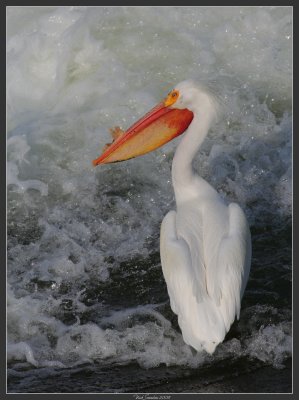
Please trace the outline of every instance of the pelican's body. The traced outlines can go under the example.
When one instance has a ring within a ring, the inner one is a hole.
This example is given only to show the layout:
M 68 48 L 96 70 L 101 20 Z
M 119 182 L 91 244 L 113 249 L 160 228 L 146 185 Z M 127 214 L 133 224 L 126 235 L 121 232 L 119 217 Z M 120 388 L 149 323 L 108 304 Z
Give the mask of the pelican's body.
M 181 133 L 181 126 L 170 121 L 169 110 L 177 110 L 176 119 L 181 117 L 188 126 L 175 154 L 172 167 L 172 179 L 175 195 L 177 210 L 169 212 L 163 220 L 161 228 L 160 247 L 162 269 L 167 286 L 171 308 L 177 314 L 184 341 L 198 351 L 205 350 L 212 354 L 216 347 L 224 338 L 236 316 L 239 318 L 241 300 L 248 278 L 251 259 L 251 245 L 250 232 L 244 213 L 236 203 L 226 205 L 214 188 L 192 171 L 192 162 L 216 115 L 217 106 L 213 97 L 209 92 L 188 80 L 179 84 L 169 95 L 163 103 L 164 107 L 158 106 L 159 113 L 163 112 L 163 124 L 167 123 L 177 132 Z M 124 146 L 118 150 L 117 143 L 112 150 L 117 162 L 118 152 L 130 159 L 131 149 L 127 150 Z M 158 115 L 156 110 L 134 125 L 137 131 L 142 124 Z M 104 162 L 112 152 L 108 153 L 105 159 L 105 152 L 95 163 Z M 139 131 L 139 140 L 143 132 Z

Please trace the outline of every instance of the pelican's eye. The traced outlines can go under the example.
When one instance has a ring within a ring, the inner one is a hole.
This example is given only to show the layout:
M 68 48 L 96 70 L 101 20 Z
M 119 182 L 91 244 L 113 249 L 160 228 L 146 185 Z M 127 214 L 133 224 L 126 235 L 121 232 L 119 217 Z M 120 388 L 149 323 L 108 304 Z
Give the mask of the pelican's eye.
M 179 96 L 179 91 L 177 90 L 172 90 L 168 95 L 165 100 L 164 103 L 165 106 L 167 107 L 173 105 L 177 100 Z

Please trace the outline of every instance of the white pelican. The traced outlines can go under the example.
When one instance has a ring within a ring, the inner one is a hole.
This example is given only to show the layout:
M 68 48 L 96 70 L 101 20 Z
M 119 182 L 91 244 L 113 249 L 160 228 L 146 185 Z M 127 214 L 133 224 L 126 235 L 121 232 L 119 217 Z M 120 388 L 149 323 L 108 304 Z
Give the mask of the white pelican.
M 165 99 L 125 132 L 118 128 L 112 129 L 113 143 L 105 146 L 103 154 L 93 161 L 94 165 L 121 161 L 147 153 L 186 131 L 175 153 L 172 166 L 172 179 L 177 207 L 177 211 L 170 211 L 163 220 L 161 228 L 160 244 L 161 264 L 169 295 L 171 308 L 178 318 L 184 341 L 198 351 L 205 350 L 212 355 L 218 344 L 222 342 L 236 316 L 239 318 L 241 300 L 247 283 L 251 261 L 251 239 L 247 220 L 242 210 L 236 203 L 226 204 L 212 186 L 192 170 L 192 161 L 205 137 L 216 115 L 218 103 L 209 91 L 191 81 L 184 81 L 176 86 Z

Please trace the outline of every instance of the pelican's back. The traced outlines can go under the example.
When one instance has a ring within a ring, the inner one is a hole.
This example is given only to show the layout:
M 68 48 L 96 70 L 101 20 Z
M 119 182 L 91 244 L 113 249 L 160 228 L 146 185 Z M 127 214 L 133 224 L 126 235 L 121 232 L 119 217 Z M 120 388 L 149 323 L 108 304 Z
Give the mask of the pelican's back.
M 228 208 L 217 195 L 205 201 L 194 200 L 179 206 L 177 212 L 173 211 L 167 214 L 163 221 L 161 229 L 161 260 L 163 273 L 166 281 L 172 309 L 178 316 L 178 321 L 185 342 L 198 350 L 204 349 L 212 354 L 218 344 L 222 342 L 236 315 L 239 316 L 241 299 L 248 277 L 250 262 L 250 235 L 244 212 L 235 204 L 231 204 Z

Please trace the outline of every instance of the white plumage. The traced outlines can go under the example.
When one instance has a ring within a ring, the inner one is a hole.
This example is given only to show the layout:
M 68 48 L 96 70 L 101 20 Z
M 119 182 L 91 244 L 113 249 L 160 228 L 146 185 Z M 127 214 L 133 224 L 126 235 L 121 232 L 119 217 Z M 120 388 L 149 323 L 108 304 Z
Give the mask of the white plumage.
M 249 275 L 251 259 L 251 243 L 249 227 L 243 212 L 237 204 L 226 205 L 214 188 L 192 170 L 192 161 L 207 133 L 217 113 L 217 103 L 209 91 L 189 81 L 181 82 L 175 89 L 179 92 L 179 97 L 172 107 L 182 109 L 187 108 L 194 113 L 194 118 L 184 134 L 175 154 L 172 167 L 172 177 L 177 207 L 177 211 L 170 211 L 165 217 L 162 223 L 160 244 L 161 262 L 173 312 L 177 314 L 184 341 L 199 351 L 203 349 L 212 354 L 217 345 L 223 341 L 235 318 L 239 318 L 241 301 Z

